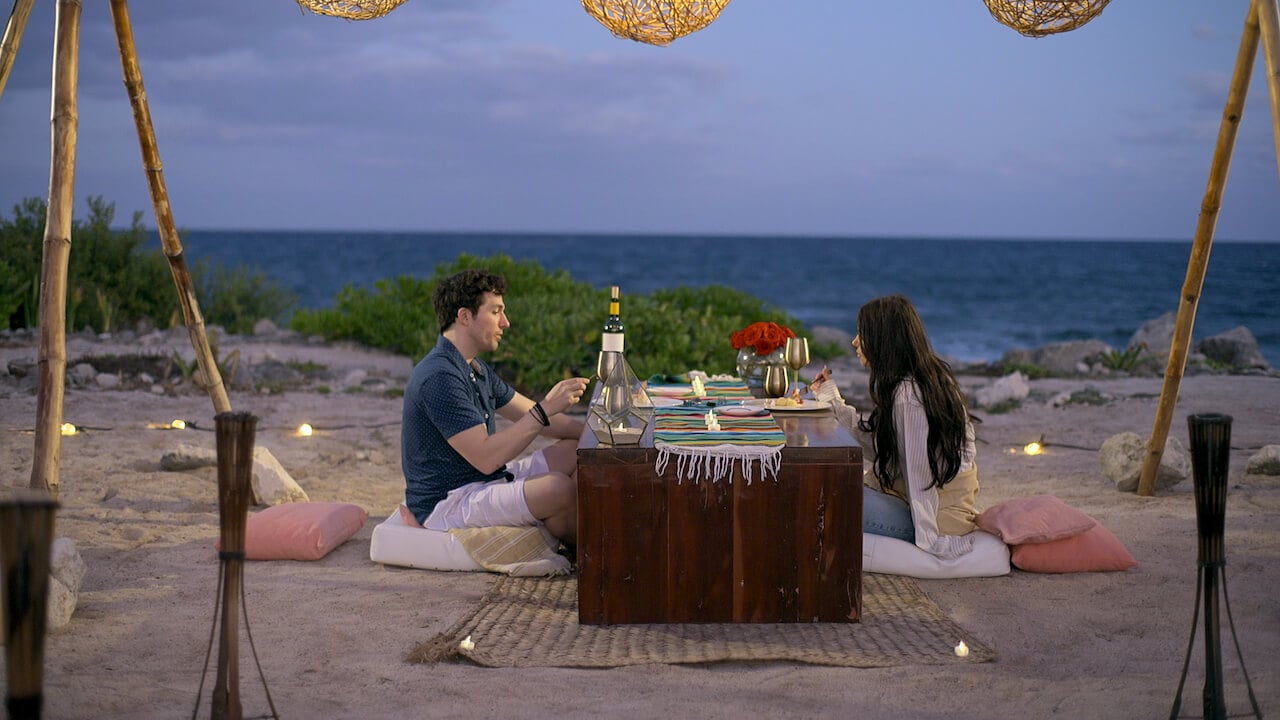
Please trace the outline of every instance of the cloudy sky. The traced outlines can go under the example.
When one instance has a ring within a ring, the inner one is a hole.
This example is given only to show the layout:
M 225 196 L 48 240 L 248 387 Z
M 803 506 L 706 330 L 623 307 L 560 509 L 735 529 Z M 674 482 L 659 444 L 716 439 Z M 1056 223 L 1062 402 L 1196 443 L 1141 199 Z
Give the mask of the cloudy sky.
M 994 21 L 980 0 L 855 3 L 847 0 L 734 0 L 714 24 L 663 49 L 615 38 L 571 0 L 410 0 L 381 20 L 350 22 L 302 12 L 293 0 L 133 1 L 129 8 L 175 218 L 181 229 L 447 230 L 1175 239 L 1192 238 L 1249 0 L 1116 0 L 1093 22 L 1073 32 L 1042 39 L 1026 38 Z M 82 18 L 76 216 L 90 194 L 116 203 L 118 219 L 143 210 L 146 226 L 154 222 L 107 2 L 86 2 Z M 10 217 L 15 202 L 48 193 L 53 0 L 39 1 L 0 103 L 0 214 Z M 1280 190 L 1263 61 L 1258 57 L 1218 227 L 1219 239 L 1280 241 Z

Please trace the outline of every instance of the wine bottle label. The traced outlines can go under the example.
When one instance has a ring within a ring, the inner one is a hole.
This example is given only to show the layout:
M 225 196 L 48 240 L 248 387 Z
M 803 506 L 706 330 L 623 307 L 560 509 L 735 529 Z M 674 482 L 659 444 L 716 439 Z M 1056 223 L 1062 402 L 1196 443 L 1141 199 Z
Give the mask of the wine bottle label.
M 602 333 L 602 350 L 608 352 L 624 352 L 624 335 L 620 333 Z

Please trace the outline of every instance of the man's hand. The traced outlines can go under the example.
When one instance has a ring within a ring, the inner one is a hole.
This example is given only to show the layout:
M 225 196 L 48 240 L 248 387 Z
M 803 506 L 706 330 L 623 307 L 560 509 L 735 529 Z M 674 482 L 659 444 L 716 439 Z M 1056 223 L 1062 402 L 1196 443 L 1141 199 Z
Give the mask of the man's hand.
M 588 383 L 588 378 L 576 377 L 563 380 L 555 385 L 542 400 L 541 404 L 545 412 L 550 416 L 563 412 L 578 402 L 584 393 Z

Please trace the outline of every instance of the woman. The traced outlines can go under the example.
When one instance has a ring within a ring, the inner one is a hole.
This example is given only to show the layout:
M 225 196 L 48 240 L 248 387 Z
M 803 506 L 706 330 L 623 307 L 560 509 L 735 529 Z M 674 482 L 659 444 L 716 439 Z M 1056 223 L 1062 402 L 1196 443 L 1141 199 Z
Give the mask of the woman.
M 960 387 L 948 364 L 934 353 L 919 315 L 907 297 L 897 295 L 874 299 L 859 309 L 854 347 L 861 364 L 869 369 L 872 410 L 868 418 L 860 419 L 856 409 L 844 402 L 826 367 L 810 387 L 816 399 L 829 401 L 839 420 L 857 436 L 864 449 L 864 463 L 868 470 L 864 492 L 864 531 L 903 539 L 939 557 L 953 559 L 972 550 L 978 487 L 973 426 Z

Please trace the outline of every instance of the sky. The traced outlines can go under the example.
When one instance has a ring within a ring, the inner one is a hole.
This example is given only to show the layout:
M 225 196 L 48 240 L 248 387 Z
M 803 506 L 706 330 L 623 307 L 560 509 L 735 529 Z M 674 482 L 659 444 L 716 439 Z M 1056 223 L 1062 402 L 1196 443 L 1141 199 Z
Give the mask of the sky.
M 732 0 L 712 25 L 662 48 L 615 38 L 574 0 L 409 0 L 384 18 L 354 22 L 307 13 L 291 0 L 133 0 L 129 9 L 173 213 L 180 230 L 330 230 L 624 233 L 1190 240 L 1194 235 L 1249 0 L 1115 0 L 1087 26 L 1048 38 L 1029 39 L 995 21 L 981 1 Z M 118 225 L 140 210 L 147 228 L 156 225 L 107 2 L 86 2 L 82 9 L 75 217 L 82 218 L 90 195 L 115 204 Z M 32 14 L 0 105 L 0 217 L 26 197 L 47 197 L 50 147 L 50 87 L 55 1 L 41 0 Z M 1258 55 L 1217 226 L 1219 240 L 1280 241 L 1280 182 L 1263 58 Z

